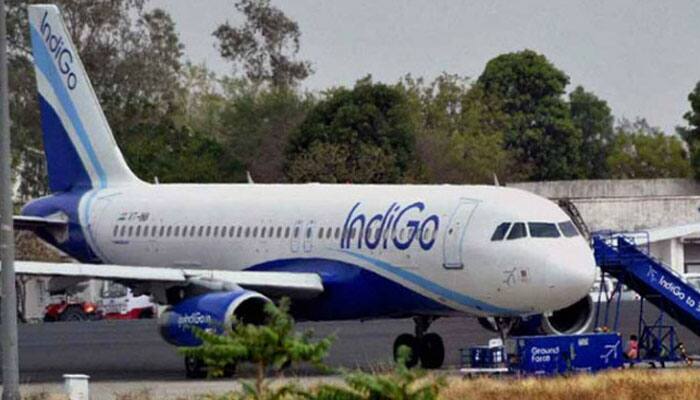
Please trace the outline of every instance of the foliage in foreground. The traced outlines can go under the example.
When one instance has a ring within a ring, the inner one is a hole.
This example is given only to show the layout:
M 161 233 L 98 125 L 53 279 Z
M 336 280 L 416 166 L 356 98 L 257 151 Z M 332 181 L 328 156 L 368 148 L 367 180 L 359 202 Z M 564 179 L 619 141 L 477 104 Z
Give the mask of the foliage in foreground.
M 662 370 L 650 370 L 628 369 L 595 374 L 578 374 L 570 377 L 514 379 L 506 378 L 482 378 L 470 380 L 454 379 L 442 393 L 440 398 L 444 400 L 473 399 L 485 400 L 508 399 L 528 400 L 532 399 L 543 400 L 567 399 L 588 400 L 610 399 L 623 400 L 656 399 L 700 399 L 700 371 L 692 369 Z
M 343 372 L 345 382 L 343 386 L 324 384 L 310 390 L 302 388 L 294 382 L 282 384 L 271 383 L 266 374 L 270 370 L 280 372 L 293 363 L 308 362 L 323 370 L 328 370 L 323 363 L 333 339 L 328 337 L 312 342 L 312 332 L 306 331 L 301 333 L 294 330 L 294 320 L 289 314 L 289 299 L 283 298 L 279 305 L 269 304 L 265 308 L 268 318 L 263 325 L 236 323 L 232 331 L 221 333 L 211 331 L 197 330 L 196 334 L 202 341 L 202 345 L 194 348 L 181 348 L 180 352 L 186 356 L 199 358 L 207 365 L 209 377 L 223 376 L 232 363 L 251 362 L 255 368 L 255 379 L 253 383 L 243 382 L 239 391 L 208 398 L 225 399 L 270 399 L 351 400 L 374 399 L 426 400 L 437 399 L 440 391 L 445 385 L 445 379 L 429 377 L 425 371 L 406 368 L 405 361 L 410 357 L 410 349 L 406 347 L 399 348 L 399 359 L 393 371 L 386 374 L 376 374 L 361 372 Z
M 202 345 L 192 348 L 181 348 L 180 351 L 183 355 L 200 359 L 208 366 L 208 376 L 213 377 L 222 376 L 232 363 L 251 362 L 255 368 L 255 384 L 243 383 L 241 398 L 270 399 L 283 398 L 296 390 L 294 385 L 271 388 L 266 375 L 269 369 L 279 372 L 293 363 L 308 362 L 320 368 L 324 368 L 323 361 L 329 350 L 332 340 L 328 337 L 312 342 L 312 331 L 306 331 L 301 333 L 294 330 L 294 320 L 289 314 L 289 299 L 283 298 L 278 306 L 270 303 L 264 308 L 268 318 L 266 323 L 261 325 L 235 323 L 233 329 L 222 334 L 198 329 L 195 334 L 202 340 Z
M 346 373 L 344 378 L 347 387 L 332 385 L 321 385 L 308 397 L 317 400 L 362 400 L 366 399 L 379 400 L 407 400 L 411 399 L 420 400 L 428 400 L 437 399 L 441 391 L 446 385 L 446 380 L 442 377 L 435 378 L 428 376 L 426 371 L 417 369 L 410 369 L 406 367 L 405 362 L 410 356 L 410 349 L 404 346 L 399 349 L 399 359 L 393 372 L 386 374 L 377 374 L 361 372 Z

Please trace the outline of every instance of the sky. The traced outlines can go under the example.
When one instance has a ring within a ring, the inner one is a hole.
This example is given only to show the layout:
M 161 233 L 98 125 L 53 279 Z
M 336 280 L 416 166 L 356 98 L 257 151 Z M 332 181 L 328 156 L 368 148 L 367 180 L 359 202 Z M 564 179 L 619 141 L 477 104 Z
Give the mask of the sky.
M 531 49 L 543 54 L 570 77 L 569 91 L 580 85 L 607 101 L 617 119 L 643 117 L 668 133 L 673 133 L 676 126 L 685 123 L 681 116 L 690 109 L 687 97 L 700 79 L 700 2 L 689 0 L 675 0 L 671 2 L 629 0 L 549 1 L 363 0 L 271 0 L 273 4 L 298 23 L 302 32 L 300 58 L 311 60 L 315 73 L 302 84 L 304 88 L 315 91 L 339 85 L 352 86 L 355 81 L 369 74 L 377 81 L 392 83 L 409 73 L 429 80 L 446 71 L 477 79 L 488 60 L 503 53 Z M 234 9 L 235 0 L 150 0 L 150 7 L 165 8 L 174 17 L 188 59 L 196 63 L 204 63 L 217 73 L 230 73 L 233 67 L 218 55 L 211 32 L 222 22 L 241 23 L 243 18 Z

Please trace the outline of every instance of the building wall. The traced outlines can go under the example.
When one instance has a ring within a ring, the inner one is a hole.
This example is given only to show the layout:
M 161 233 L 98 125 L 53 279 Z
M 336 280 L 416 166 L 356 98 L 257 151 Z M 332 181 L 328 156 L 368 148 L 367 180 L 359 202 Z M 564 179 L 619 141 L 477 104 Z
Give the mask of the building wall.
M 599 198 L 622 197 L 645 197 L 668 196 L 700 196 L 700 183 L 692 179 L 629 179 L 627 180 L 587 180 L 528 182 L 507 183 L 507 186 L 519 188 L 533 192 L 549 198 Z
M 590 231 L 607 230 L 632 231 L 694 223 L 700 222 L 700 196 L 680 196 L 676 197 L 629 197 L 607 198 L 579 198 L 571 200 L 580 212 Z

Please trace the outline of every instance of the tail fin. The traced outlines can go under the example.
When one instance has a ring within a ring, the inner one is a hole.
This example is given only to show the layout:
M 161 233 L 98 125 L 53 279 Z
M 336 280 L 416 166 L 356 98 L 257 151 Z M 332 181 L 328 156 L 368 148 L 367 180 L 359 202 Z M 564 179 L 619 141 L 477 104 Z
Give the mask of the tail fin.
M 28 7 L 29 22 L 39 98 L 44 144 L 48 167 L 49 187 L 53 192 L 68 191 L 76 188 L 81 189 L 100 188 L 140 182 L 128 167 L 117 145 L 95 93 L 58 9 L 55 5 L 33 5 Z

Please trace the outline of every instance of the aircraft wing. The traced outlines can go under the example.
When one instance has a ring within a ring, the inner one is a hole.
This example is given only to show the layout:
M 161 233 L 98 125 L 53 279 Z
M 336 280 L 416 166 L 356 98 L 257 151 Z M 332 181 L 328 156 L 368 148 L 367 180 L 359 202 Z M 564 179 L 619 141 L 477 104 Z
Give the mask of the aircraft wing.
M 15 261 L 16 274 L 43 276 L 80 278 L 162 283 L 166 284 L 170 283 L 174 284 L 191 282 L 196 283 L 202 281 L 237 285 L 272 297 L 287 296 L 294 298 L 306 298 L 316 296 L 323 292 L 323 286 L 320 275 L 313 273 L 251 271 L 235 271 L 204 269 L 187 269 L 163 267 L 131 266 L 100 264 L 56 263 L 24 261 Z
M 28 216 L 23 216 L 13 216 L 13 225 L 15 230 L 27 230 L 34 231 L 40 228 L 63 228 L 67 225 L 67 221 L 59 218 L 47 218 Z

